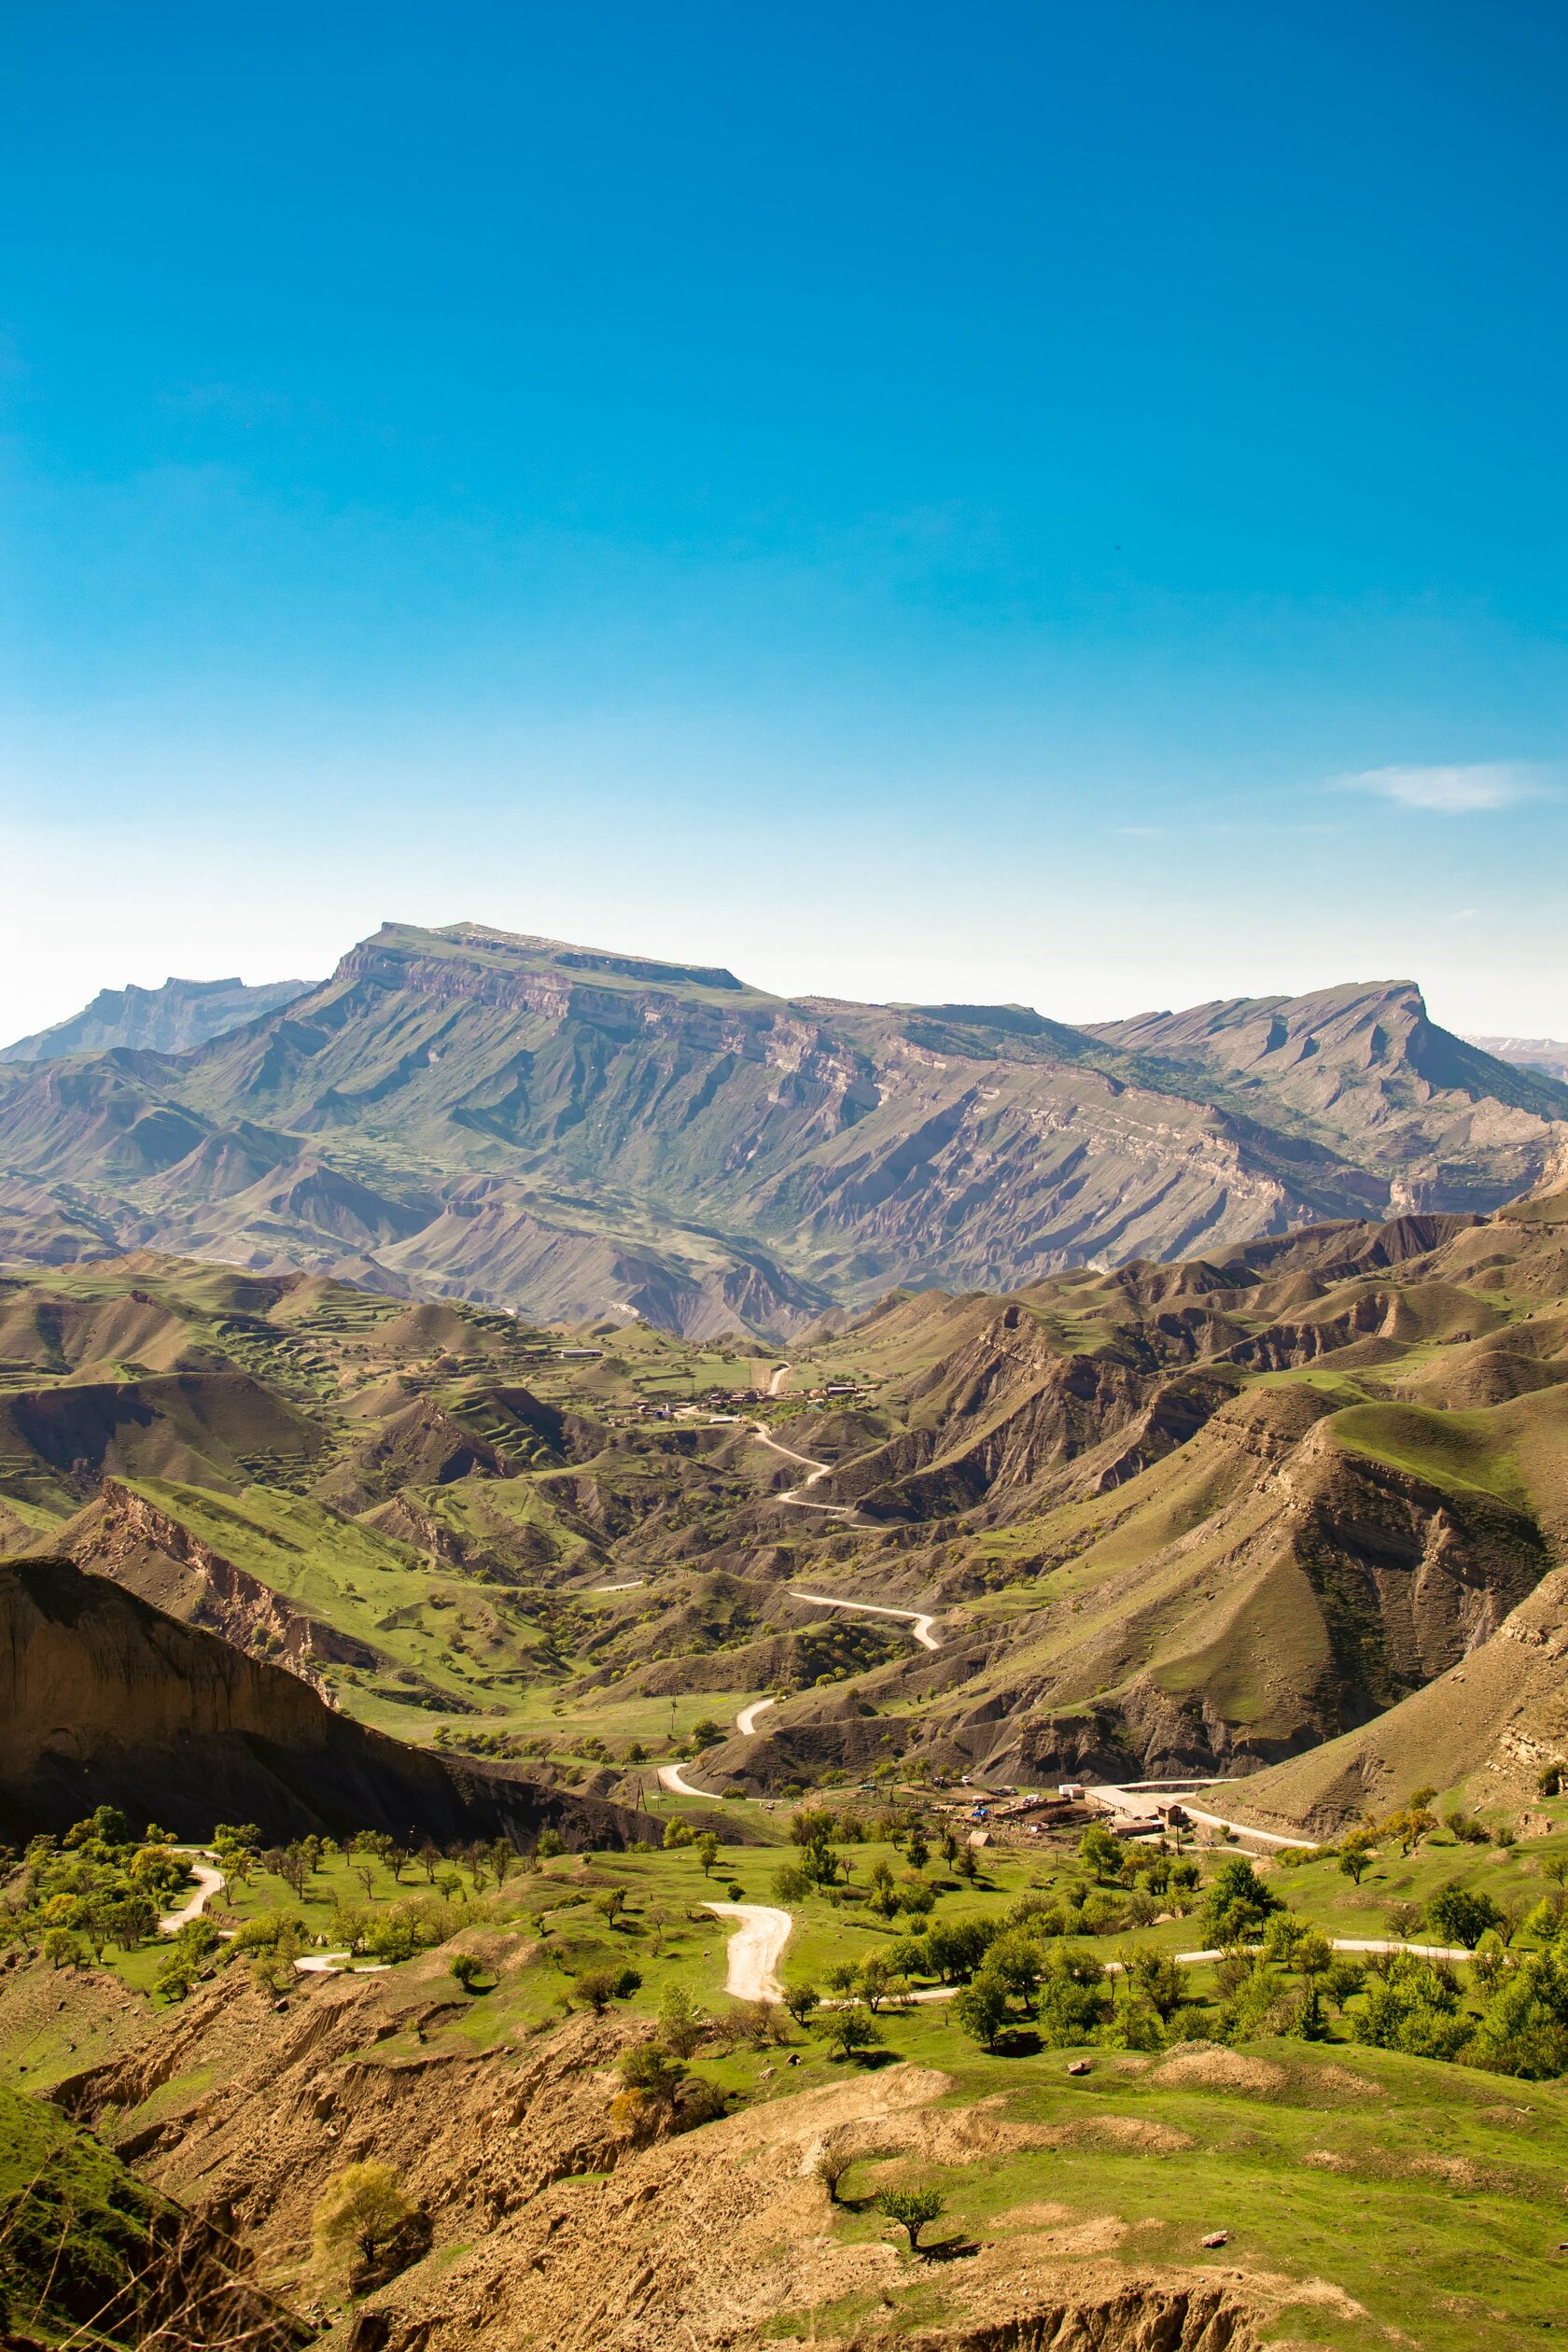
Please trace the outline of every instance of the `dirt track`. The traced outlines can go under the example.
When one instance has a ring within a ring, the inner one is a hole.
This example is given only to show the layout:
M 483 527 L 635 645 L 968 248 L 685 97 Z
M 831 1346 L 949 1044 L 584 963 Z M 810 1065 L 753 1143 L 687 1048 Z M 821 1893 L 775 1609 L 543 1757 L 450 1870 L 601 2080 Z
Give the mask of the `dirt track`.
M 783 1988 L 777 1973 L 777 1964 L 795 1923 L 790 1911 L 767 1906 L 713 1901 L 705 1906 L 720 1916 L 739 1920 L 741 1925 L 729 1940 L 725 1992 L 735 1999 L 776 2001 L 782 1998 Z

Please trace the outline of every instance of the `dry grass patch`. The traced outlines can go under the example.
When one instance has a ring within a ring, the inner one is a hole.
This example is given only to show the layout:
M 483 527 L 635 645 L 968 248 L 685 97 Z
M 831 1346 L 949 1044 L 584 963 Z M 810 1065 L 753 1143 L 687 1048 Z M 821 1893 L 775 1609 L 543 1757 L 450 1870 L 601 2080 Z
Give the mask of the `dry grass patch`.
M 1285 2069 L 1268 2061 L 1246 2055 L 1218 2044 L 1196 2043 L 1183 2049 L 1160 2066 L 1152 2079 L 1163 2087 L 1226 2090 L 1267 2094 L 1281 2092 L 1290 2080 Z

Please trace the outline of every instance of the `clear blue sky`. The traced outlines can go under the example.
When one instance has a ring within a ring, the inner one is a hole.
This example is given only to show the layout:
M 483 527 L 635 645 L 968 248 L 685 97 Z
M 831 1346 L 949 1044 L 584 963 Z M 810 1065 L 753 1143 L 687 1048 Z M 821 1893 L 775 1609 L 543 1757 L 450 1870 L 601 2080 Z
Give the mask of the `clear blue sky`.
M 1551 0 L 925 5 L 49 5 L 13 17 L 3 87 L 5 444 L 0 1030 L 61 1015 L 98 986 L 180 972 L 315 973 L 382 917 L 489 922 L 730 963 L 770 986 L 884 997 L 1024 998 L 1066 1017 L 1411 972 L 1455 1025 L 1568 1032 L 1563 384 L 1568 16 Z

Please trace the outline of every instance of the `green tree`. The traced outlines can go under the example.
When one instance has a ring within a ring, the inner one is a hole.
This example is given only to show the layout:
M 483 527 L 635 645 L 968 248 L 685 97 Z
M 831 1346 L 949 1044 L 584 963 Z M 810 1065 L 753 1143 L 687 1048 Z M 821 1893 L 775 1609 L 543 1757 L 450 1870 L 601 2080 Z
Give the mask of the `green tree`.
M 883 2037 L 873 2015 L 863 2002 L 851 1998 L 824 2012 L 818 2022 L 831 2056 L 847 2062 L 881 2044 Z
M 1279 1898 L 1258 1876 L 1251 1861 L 1236 1855 L 1224 1863 L 1207 1893 L 1203 1910 L 1204 1926 L 1212 1943 L 1222 1945 L 1239 1943 L 1258 1933 L 1271 1915 L 1283 1908 Z
M 452 1956 L 449 1966 L 450 1974 L 465 1993 L 471 1995 L 484 1971 L 483 1963 L 472 1953 L 459 1952 Z
M 345 2165 L 329 2179 L 315 2205 L 312 2233 L 317 2257 L 326 2265 L 348 2254 L 357 2275 L 373 2271 L 412 2220 L 416 2210 L 402 2191 L 395 2169 L 382 2162 L 369 2161 Z
M 977 2040 L 987 2052 L 994 2051 L 999 2038 L 1009 2023 L 1011 2011 L 1005 1987 L 984 1968 L 971 1981 L 960 1988 L 953 2002 L 953 2015 L 959 2027 Z
M 709 1830 L 700 1833 L 695 1841 L 695 1851 L 706 1876 L 710 1874 L 719 1855 L 719 1840 L 714 1832 Z
M 797 1981 L 785 1984 L 783 1997 L 784 2007 L 797 2026 L 804 2026 L 805 2021 L 819 2005 L 819 1996 L 815 1986 L 806 1981 Z
M 935 2188 L 892 2188 L 880 2192 L 876 2200 L 878 2211 L 907 2233 L 911 2254 L 919 2251 L 920 2231 L 939 2219 L 945 2209 L 945 2199 Z
M 1450 1880 L 1427 1901 L 1425 1916 L 1444 1942 L 1460 1944 L 1472 1952 L 1488 1931 L 1500 1931 L 1505 1924 L 1505 1915 L 1490 1896 L 1468 1889 Z
M 1124 1854 L 1123 1845 L 1101 1822 L 1094 1821 L 1087 1826 L 1080 1838 L 1078 1849 L 1079 1858 L 1098 1881 L 1114 1880 L 1120 1876 Z

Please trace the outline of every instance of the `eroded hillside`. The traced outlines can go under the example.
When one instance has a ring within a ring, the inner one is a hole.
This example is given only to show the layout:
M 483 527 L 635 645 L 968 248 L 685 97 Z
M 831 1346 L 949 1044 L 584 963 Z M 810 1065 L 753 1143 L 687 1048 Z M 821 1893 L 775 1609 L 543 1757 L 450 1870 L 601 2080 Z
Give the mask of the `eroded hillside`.
M 891 1282 L 1006 1289 L 1073 1266 L 1224 1249 L 1310 1220 L 1495 1207 L 1560 1163 L 1568 1128 L 1568 1090 L 1548 1075 L 1498 1061 L 1435 1027 L 1411 984 L 1342 989 L 1078 1031 L 1012 1006 L 882 1007 L 774 997 L 715 969 L 654 963 L 460 924 L 440 931 L 391 924 L 349 952 L 329 981 L 187 1053 L 133 1050 L 0 1067 L 0 1253 L 50 1261 L 141 1245 L 273 1269 L 301 1267 L 427 1298 L 453 1295 L 546 1319 L 644 1319 L 693 1337 L 799 1334 L 828 1308 L 863 1308 Z
M 1568 1518 L 1561 1468 L 1568 1410 L 1568 1253 L 1559 1196 L 1497 1213 L 1317 1227 L 1187 1264 L 1072 1272 L 1011 1295 L 899 1295 L 793 1360 L 691 1348 L 642 1324 L 563 1336 L 465 1307 L 408 1306 L 301 1276 L 257 1279 L 146 1256 L 66 1276 L 16 1276 L 0 1297 L 0 1501 L 14 1547 L 63 1553 L 167 1611 L 300 1674 L 332 1704 L 398 1736 L 529 1764 L 579 1788 L 639 1800 L 668 1770 L 752 1794 L 880 1771 L 975 1771 L 1016 1781 L 1255 1770 L 1369 1724 L 1482 1653 L 1563 1564 Z

